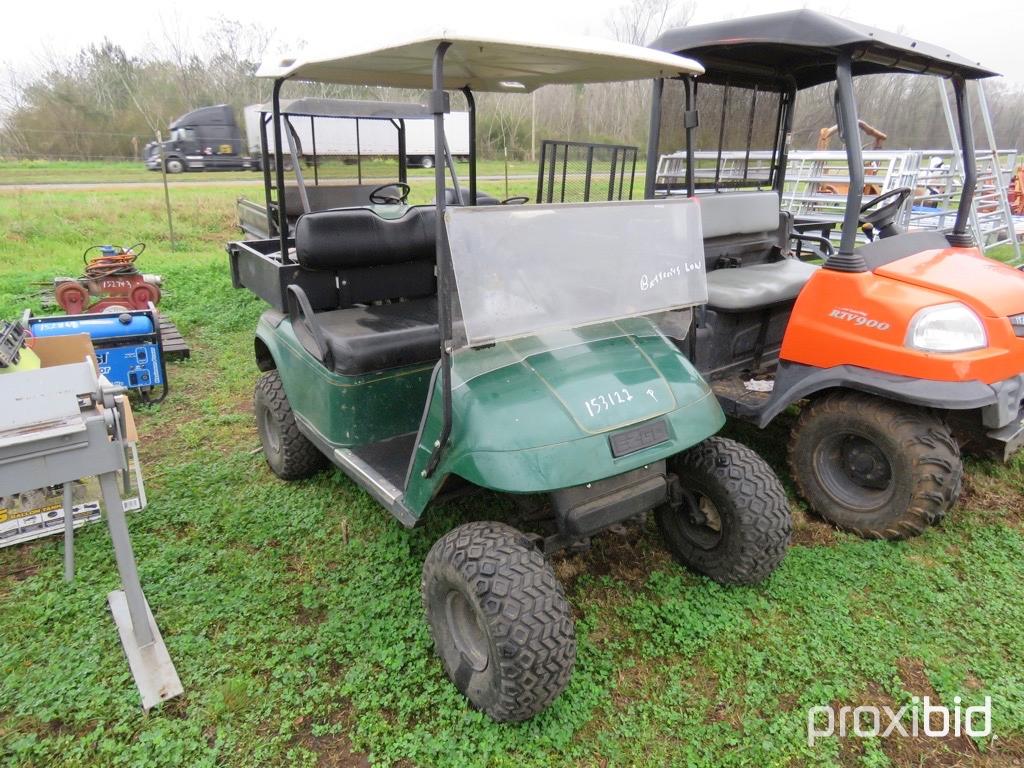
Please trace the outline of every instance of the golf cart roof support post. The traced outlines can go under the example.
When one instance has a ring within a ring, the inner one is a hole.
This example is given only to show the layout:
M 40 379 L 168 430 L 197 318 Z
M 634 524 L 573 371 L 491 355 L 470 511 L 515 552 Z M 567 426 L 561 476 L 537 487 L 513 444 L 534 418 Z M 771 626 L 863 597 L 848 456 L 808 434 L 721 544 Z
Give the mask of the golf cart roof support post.
M 293 166 L 296 178 L 298 190 L 303 209 L 303 213 L 307 213 L 311 212 L 311 207 L 305 185 L 304 175 L 301 169 L 301 158 L 298 148 L 298 141 L 297 134 L 292 124 L 289 116 L 285 115 L 283 118 L 288 140 L 290 154 L 292 158 Z
M 463 197 L 453 157 L 451 153 L 446 134 L 443 137 L 443 157 L 445 166 L 449 173 L 456 200 L 460 201 L 460 204 L 464 204 L 464 197 Z
M 398 158 L 399 182 L 403 183 L 407 183 L 407 169 L 405 121 L 403 118 L 396 121 L 392 121 L 398 132 Z
M 312 150 L 314 177 L 314 182 L 316 186 L 319 186 L 318 170 L 318 159 L 316 142 L 315 119 L 311 114 L 310 119 L 310 123 Z
M 286 205 L 282 139 L 280 128 L 280 90 L 285 78 L 279 78 L 274 81 L 272 93 L 272 107 L 274 128 L 275 174 L 277 195 L 278 229 L 281 261 L 285 264 L 290 263 L 288 252 L 288 227 Z
M 696 79 L 691 75 L 684 78 L 685 93 L 684 114 L 684 126 L 686 137 L 686 165 L 685 178 L 687 197 L 694 197 L 695 193 L 694 155 L 693 138 L 694 132 L 699 122 L 699 115 L 696 111 Z
M 477 205 L 477 183 L 476 130 L 476 111 L 475 98 L 470 88 L 466 86 L 462 90 L 466 100 L 468 109 L 469 135 L 469 203 L 472 207 Z
M 794 81 L 788 89 L 780 94 L 778 118 L 776 132 L 776 144 L 773 148 L 772 166 L 770 170 L 771 178 L 770 177 L 771 188 L 777 191 L 781 203 L 784 189 L 788 159 L 789 140 L 792 130 L 794 107 L 796 96 L 796 86 Z
M 657 173 L 658 151 L 660 143 L 660 127 L 662 116 L 662 100 L 664 89 L 664 78 L 656 78 L 652 84 L 651 111 L 648 144 L 646 158 L 646 164 L 647 172 L 645 178 L 644 199 L 653 199 L 654 195 Z
M 973 240 L 968 233 L 968 229 L 977 180 L 976 156 L 969 100 L 966 90 L 966 82 L 962 76 L 951 77 L 956 100 L 959 132 L 964 170 L 964 182 L 951 238 L 955 238 L 954 245 L 973 245 Z
M 440 433 L 423 473 L 426 478 L 431 477 L 436 469 L 451 434 L 452 420 L 452 378 L 450 348 L 452 333 L 451 312 L 448 282 L 450 255 L 444 220 L 446 206 L 445 201 L 445 164 L 435 161 L 436 237 L 436 258 L 439 324 L 441 338 L 440 363 L 443 421 Z M 448 108 L 444 86 L 444 56 L 452 43 L 441 41 L 433 53 L 432 72 L 432 90 L 430 96 L 430 105 L 434 118 L 434 142 L 435 158 L 443 157 L 446 147 L 444 117 Z
M 360 120 L 357 117 L 355 120 L 355 133 L 357 157 L 357 176 L 358 184 L 362 185 L 361 154 Z
M 267 157 L 264 154 L 261 158 L 262 173 L 263 177 L 266 206 L 267 232 L 272 236 L 275 228 L 275 223 L 273 219 L 273 208 L 270 204 L 272 186 L 270 164 Z M 272 116 L 264 113 L 260 115 L 260 138 L 262 151 L 266 152 L 268 145 L 267 126 Z
M 749 164 L 754 125 L 755 119 L 758 94 L 758 86 L 755 82 L 753 90 L 750 111 L 748 123 L 744 161 L 743 179 L 745 183 L 748 179 L 749 173 Z
M 850 180 L 838 254 L 826 262 L 825 267 L 850 272 L 866 272 L 867 268 L 862 257 L 855 254 L 856 238 L 859 224 L 864 182 L 864 169 L 862 152 L 859 139 L 858 119 L 853 87 L 851 54 L 844 50 L 838 57 L 836 65 L 836 82 L 835 101 L 837 109 L 837 123 L 840 127 L 840 135 L 846 151 Z
M 730 87 L 728 78 L 723 87 L 722 102 L 719 131 L 714 186 L 714 191 L 718 192 L 719 188 L 723 147 L 724 141 L 725 125 Z

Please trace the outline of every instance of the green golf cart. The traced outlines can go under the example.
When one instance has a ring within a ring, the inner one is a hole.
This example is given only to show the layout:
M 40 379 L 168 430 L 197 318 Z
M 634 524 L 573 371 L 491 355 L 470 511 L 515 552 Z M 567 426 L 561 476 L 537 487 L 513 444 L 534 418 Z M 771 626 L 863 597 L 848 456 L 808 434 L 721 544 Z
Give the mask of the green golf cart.
M 416 526 L 429 506 L 475 487 L 516 494 L 550 494 L 554 533 L 527 535 L 500 521 L 460 525 L 436 542 L 423 567 L 422 592 L 426 616 L 443 668 L 472 703 L 498 721 L 525 720 L 548 706 L 567 685 L 577 650 L 570 608 L 546 555 L 652 510 L 676 559 L 724 584 L 754 583 L 767 577 L 784 557 L 792 527 L 785 495 L 772 470 L 753 451 L 715 435 L 725 418 L 707 383 L 659 328 L 707 299 L 698 207 L 692 200 L 606 202 L 576 205 L 482 205 L 476 187 L 474 90 L 529 92 L 545 84 L 648 79 L 700 73 L 699 64 L 679 56 L 598 40 L 565 45 L 449 36 L 316 60 L 287 59 L 264 66 L 260 74 L 274 78 L 273 109 L 279 110 L 281 88 L 289 79 L 427 89 L 436 133 L 435 206 L 408 206 L 401 216 L 383 217 L 369 206 L 313 211 L 299 216 L 289 237 L 287 200 L 280 198 L 278 238 L 229 244 L 234 285 L 252 290 L 271 305 L 256 327 L 255 354 L 262 373 L 255 390 L 256 419 L 268 465 L 282 479 L 306 478 L 332 462 L 405 525 Z M 445 170 L 453 168 L 442 125 L 452 90 L 462 91 L 469 107 L 471 132 L 468 192 Z M 277 137 L 276 187 L 284 189 L 281 138 Z

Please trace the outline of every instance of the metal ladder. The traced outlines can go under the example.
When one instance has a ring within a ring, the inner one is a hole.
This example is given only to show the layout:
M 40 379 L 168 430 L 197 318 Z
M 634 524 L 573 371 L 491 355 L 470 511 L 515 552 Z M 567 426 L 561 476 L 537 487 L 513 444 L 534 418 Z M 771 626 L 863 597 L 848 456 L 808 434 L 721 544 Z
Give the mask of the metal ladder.
M 1002 154 L 997 149 L 990 115 L 983 85 L 980 81 L 976 81 L 975 86 L 987 143 L 987 150 L 976 150 L 978 169 L 974 204 L 970 213 L 970 223 L 979 247 L 986 251 L 992 247 L 1005 244 L 1012 245 L 1014 254 L 1012 262 L 1016 266 L 1022 263 L 1021 249 L 1015 230 L 1015 224 L 1007 195 L 1007 185 L 1000 159 Z M 962 189 L 963 183 L 962 152 L 953 109 L 950 102 L 952 97 L 944 79 L 936 78 L 936 83 L 943 109 L 953 153 L 952 169 Z M 1012 158 L 1009 172 L 1014 171 Z

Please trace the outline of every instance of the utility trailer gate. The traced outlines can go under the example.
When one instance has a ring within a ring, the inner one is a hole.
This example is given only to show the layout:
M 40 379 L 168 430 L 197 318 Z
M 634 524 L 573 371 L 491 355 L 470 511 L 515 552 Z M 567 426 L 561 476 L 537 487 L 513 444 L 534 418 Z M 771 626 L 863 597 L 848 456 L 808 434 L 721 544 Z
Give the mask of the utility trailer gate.
M 638 148 L 634 146 L 551 140 L 542 140 L 538 173 L 536 203 L 589 202 L 593 200 L 613 201 L 627 199 L 632 200 L 636 169 Z

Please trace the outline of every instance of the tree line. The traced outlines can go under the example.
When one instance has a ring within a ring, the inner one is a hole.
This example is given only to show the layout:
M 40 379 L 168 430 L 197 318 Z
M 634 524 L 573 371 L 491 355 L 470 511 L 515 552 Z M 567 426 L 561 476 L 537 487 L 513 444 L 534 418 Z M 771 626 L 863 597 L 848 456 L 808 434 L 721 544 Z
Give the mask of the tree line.
M 191 42 L 167 34 L 162 50 L 144 57 L 129 55 L 120 45 L 108 40 L 90 46 L 25 82 L 10 73 L 0 116 L 0 157 L 83 158 L 138 158 L 143 146 L 179 116 L 197 107 L 226 103 L 240 115 L 243 106 L 268 100 L 271 84 L 255 76 L 258 65 L 270 49 L 272 36 L 265 28 L 221 18 L 199 39 Z M 548 87 L 534 94 L 478 94 L 478 143 L 483 156 L 528 158 L 541 139 L 570 139 L 634 145 L 644 150 L 647 141 L 650 83 L 623 83 L 602 85 Z M 882 75 L 857 78 L 860 117 L 887 134 L 886 148 L 943 149 L 950 143 L 934 77 Z M 665 28 L 685 24 L 692 16 L 694 3 L 677 0 L 632 0 L 607 19 L 608 31 L 619 39 L 636 43 L 649 42 Z M 994 130 L 1000 148 L 1024 148 L 1024 91 L 996 81 L 985 86 Z M 799 94 L 792 142 L 795 148 L 815 148 L 820 129 L 835 123 L 830 88 L 818 87 Z M 753 114 L 753 148 L 767 148 L 774 125 L 769 109 L 732 98 L 725 116 L 728 149 L 743 149 Z M 405 100 L 410 95 L 392 89 L 295 84 L 289 94 L 380 100 Z M 716 142 L 723 117 L 712 98 L 700 98 L 703 143 Z M 661 151 L 675 151 L 673 132 L 668 130 Z M 975 104 L 976 134 L 980 146 L 984 146 L 984 135 Z M 453 100 L 453 108 L 462 108 L 460 95 Z

